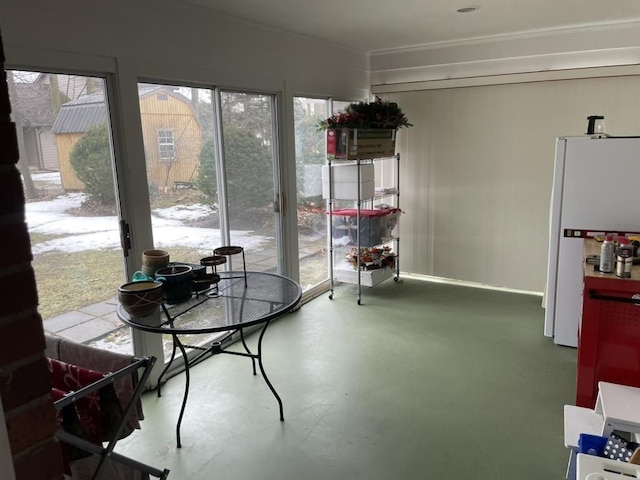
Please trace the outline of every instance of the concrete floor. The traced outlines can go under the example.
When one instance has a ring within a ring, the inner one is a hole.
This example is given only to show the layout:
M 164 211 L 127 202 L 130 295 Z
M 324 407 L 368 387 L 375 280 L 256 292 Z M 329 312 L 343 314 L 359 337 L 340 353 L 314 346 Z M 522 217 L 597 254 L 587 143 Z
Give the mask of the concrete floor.
M 184 374 L 171 378 L 158 399 L 153 392 L 143 395 L 145 416 L 141 429 L 119 443 L 117 451 L 158 468 L 169 468 L 169 479 L 264 480 L 375 480 L 398 479 L 551 480 L 564 478 L 568 453 L 563 445 L 563 404 L 574 403 L 576 350 L 557 346 L 543 335 L 543 311 L 540 297 L 409 279 L 399 282 L 388 281 L 364 293 L 361 307 L 351 292 L 337 291 L 332 301 L 325 294 L 271 325 L 264 339 L 264 366 L 284 402 L 285 422 L 279 422 L 277 404 L 260 375 L 253 377 L 249 360 L 229 355 L 215 356 L 192 368 L 191 391 L 182 429 L 182 449 L 175 448 L 175 426 L 184 387 Z

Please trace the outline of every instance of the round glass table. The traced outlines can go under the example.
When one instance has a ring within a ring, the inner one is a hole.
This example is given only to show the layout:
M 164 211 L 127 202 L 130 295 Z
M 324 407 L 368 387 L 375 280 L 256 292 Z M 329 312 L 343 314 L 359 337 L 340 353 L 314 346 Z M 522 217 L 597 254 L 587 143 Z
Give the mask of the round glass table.
M 174 305 L 162 304 L 160 317 L 132 318 L 120 304 L 117 309 L 118 317 L 126 324 L 133 328 L 152 333 L 171 335 L 173 344 L 171 358 L 158 379 L 157 393 L 161 396 L 162 379 L 175 359 L 178 349 L 183 357 L 185 368 L 185 390 L 176 428 L 177 448 L 181 447 L 180 428 L 189 393 L 190 379 L 189 368 L 206 356 L 224 353 L 252 358 L 253 374 L 256 375 L 256 359 L 264 380 L 279 404 L 280 421 L 284 420 L 282 401 L 266 374 L 262 359 L 262 341 L 269 323 L 274 319 L 295 309 L 299 304 L 302 294 L 300 285 L 291 279 L 277 274 L 260 272 L 241 272 L 219 272 L 220 279 L 216 287 L 195 293 L 187 301 Z M 226 350 L 220 341 L 216 341 L 205 347 L 187 345 L 182 342 L 181 337 L 187 335 L 211 334 L 218 332 L 239 333 L 244 351 L 236 351 Z M 261 325 L 255 354 L 250 350 L 245 340 L 244 328 Z M 192 359 L 188 359 L 187 348 L 199 350 L 199 354 Z

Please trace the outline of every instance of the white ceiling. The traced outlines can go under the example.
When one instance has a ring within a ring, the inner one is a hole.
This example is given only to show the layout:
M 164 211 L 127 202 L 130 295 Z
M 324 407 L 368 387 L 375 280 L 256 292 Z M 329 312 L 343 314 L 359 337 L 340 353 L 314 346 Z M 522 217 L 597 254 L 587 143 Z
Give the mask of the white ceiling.
M 388 0 L 171 0 L 177 3 L 194 5 L 221 12 L 265 25 L 302 34 L 345 46 L 361 52 L 368 52 L 520 33 L 621 23 L 640 20 L 640 0 Z M 479 6 L 476 12 L 462 14 L 455 12 L 459 7 Z

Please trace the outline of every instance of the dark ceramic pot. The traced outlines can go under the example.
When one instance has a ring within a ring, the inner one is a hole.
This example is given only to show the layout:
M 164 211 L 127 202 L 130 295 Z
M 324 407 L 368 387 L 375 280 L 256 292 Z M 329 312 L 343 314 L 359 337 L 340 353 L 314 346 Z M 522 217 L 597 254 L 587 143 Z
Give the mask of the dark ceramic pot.
M 192 269 L 192 288 L 194 292 L 200 292 L 204 290 L 208 287 L 205 280 L 206 272 L 206 267 L 201 265 L 189 263 L 173 262 L 168 263 L 168 267 L 184 265 L 190 266 Z
M 164 283 L 164 298 L 166 303 L 173 304 L 184 302 L 190 298 L 192 294 L 192 290 L 193 270 L 191 266 L 187 265 L 176 264 L 157 270 L 155 273 L 156 280 Z

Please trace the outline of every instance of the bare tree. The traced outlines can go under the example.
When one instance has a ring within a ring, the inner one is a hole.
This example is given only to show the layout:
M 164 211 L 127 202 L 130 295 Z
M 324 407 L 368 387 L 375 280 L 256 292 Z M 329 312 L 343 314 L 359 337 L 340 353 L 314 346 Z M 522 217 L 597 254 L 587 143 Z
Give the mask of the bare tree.
M 24 140 L 24 121 L 23 117 L 18 109 L 14 109 L 14 122 L 16 126 L 16 130 L 18 142 L 19 154 L 19 160 L 17 165 L 22 175 L 23 179 L 26 199 L 34 199 L 38 197 L 37 191 L 33 182 L 28 164 Z M 15 87 L 15 83 L 12 71 L 7 71 L 7 79 L 10 98 L 17 99 L 18 97 L 17 92 Z

